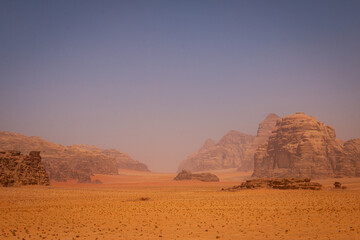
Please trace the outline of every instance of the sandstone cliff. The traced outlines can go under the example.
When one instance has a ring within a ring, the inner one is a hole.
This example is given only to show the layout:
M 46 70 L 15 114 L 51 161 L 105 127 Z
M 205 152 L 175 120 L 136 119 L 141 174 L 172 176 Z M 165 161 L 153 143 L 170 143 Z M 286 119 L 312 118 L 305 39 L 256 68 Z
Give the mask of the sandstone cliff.
M 266 143 L 258 147 L 254 157 L 254 177 L 302 177 L 321 178 L 339 176 L 359 176 L 359 140 L 351 140 L 343 143 L 336 138 L 334 128 L 318 121 L 314 118 L 303 113 L 296 113 L 296 114 L 285 117 L 278 121 L 274 130 Z
M 196 152 L 191 155 L 181 163 L 178 168 L 178 172 L 184 169 L 192 171 L 214 170 L 219 169 L 234 168 L 238 168 L 239 171 L 248 171 L 253 169 L 254 162 L 253 161 L 254 153 L 258 146 L 259 145 L 264 143 L 270 135 L 277 121 L 281 118 L 275 114 L 269 114 L 259 125 L 256 137 L 235 131 L 231 131 L 227 134 L 217 143 L 210 139 L 207 140 L 203 146 Z
M 0 186 L 8 187 L 12 186 L 29 185 L 49 185 L 49 177 L 41 161 L 40 153 L 36 151 L 31 151 L 29 155 L 23 155 L 18 151 L 0 151 Z
M 0 150 L 14 149 L 26 153 L 32 151 L 32 150 L 41 151 L 42 161 L 51 179 L 58 181 L 65 181 L 71 179 L 76 179 L 80 182 L 90 182 L 90 176 L 97 173 L 100 174 L 118 174 L 118 162 L 116 157 L 107 155 L 100 150 L 96 146 L 92 149 L 79 145 L 65 146 L 49 142 L 39 137 L 29 137 L 19 134 L 0 131 Z M 129 163 L 128 167 L 134 166 L 136 161 L 129 158 Z M 121 160 L 126 162 L 126 159 Z M 138 168 L 134 170 L 139 170 Z

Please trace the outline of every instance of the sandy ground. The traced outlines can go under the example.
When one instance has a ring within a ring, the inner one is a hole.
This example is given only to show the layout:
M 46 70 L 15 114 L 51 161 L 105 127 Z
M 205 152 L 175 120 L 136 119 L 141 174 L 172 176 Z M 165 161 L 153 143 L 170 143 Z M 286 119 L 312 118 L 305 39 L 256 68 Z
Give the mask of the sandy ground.
M 104 183 L 97 185 L 69 183 L 54 183 L 49 187 L 0 188 L 0 239 L 199 239 L 360 239 L 360 178 L 317 180 L 326 186 L 320 191 L 304 190 L 245 190 L 238 192 L 221 192 L 220 188 L 235 185 L 250 175 L 224 171 L 217 173 L 223 182 L 217 183 L 205 183 L 193 181 L 181 182 L 171 181 L 175 174 L 150 173 L 141 173 L 133 171 L 121 171 L 119 176 L 94 175 Z M 333 190 L 332 185 L 335 180 L 340 181 L 347 186 L 347 190 Z

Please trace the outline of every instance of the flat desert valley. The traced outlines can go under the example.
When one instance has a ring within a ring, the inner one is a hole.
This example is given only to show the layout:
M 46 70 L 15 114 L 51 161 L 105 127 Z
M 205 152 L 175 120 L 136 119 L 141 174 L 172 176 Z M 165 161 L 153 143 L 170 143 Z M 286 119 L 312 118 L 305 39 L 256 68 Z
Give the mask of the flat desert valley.
M 0 239 L 200 239 L 360 239 L 360 178 L 349 178 L 318 180 L 324 186 L 323 190 L 282 190 L 266 189 L 244 190 L 233 192 L 220 191 L 224 187 L 228 187 L 238 184 L 252 174 L 232 171 L 216 172 L 221 181 L 213 183 L 194 181 L 173 181 L 175 174 L 155 173 L 147 173 L 125 170 L 120 170 L 120 175 L 95 175 L 93 179 L 100 179 L 104 184 L 80 184 L 69 181 L 65 183 L 52 182 L 50 187 L 37 186 L 8 188 L 0 188 Z M 334 181 L 339 181 L 348 188 L 344 190 L 335 190 L 333 186 Z

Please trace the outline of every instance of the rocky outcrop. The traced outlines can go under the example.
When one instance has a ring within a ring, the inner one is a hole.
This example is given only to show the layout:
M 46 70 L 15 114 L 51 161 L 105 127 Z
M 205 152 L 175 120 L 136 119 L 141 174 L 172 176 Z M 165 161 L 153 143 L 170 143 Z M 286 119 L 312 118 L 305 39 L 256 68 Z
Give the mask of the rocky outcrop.
M 232 168 L 236 168 L 242 165 L 248 149 L 250 148 L 253 142 L 255 137 L 247 134 L 242 133 L 232 130 L 223 137 L 219 142 L 214 145 L 205 144 L 199 151 L 195 153 L 190 156 L 180 164 L 178 170 L 200 171 L 209 170 L 214 170 Z
M 33 150 L 41 151 L 43 164 L 51 179 L 57 181 L 65 181 L 71 179 L 76 179 L 80 182 L 86 183 L 91 182 L 90 176 L 94 174 L 118 174 L 119 163 L 128 163 L 127 165 L 122 164 L 130 169 L 138 170 L 146 168 L 140 163 L 132 159 L 128 156 L 119 160 L 116 156 L 112 156 L 106 152 L 106 151 L 95 146 L 83 145 L 64 146 L 49 142 L 39 137 L 29 137 L 19 134 L 0 131 L 0 150 L 13 149 L 26 153 L 27 153 Z M 119 151 L 118 154 L 122 154 Z M 111 151 L 115 152 L 116 150 Z
M 36 151 L 31 151 L 29 155 L 23 155 L 18 151 L 0 151 L 0 186 L 6 187 L 26 185 L 49 185 L 49 177 L 41 161 L 40 152 Z
M 303 113 L 297 113 L 292 115 L 285 117 L 278 121 L 274 130 L 266 143 L 259 146 L 254 156 L 254 177 L 301 177 L 322 178 L 340 176 L 360 176 L 359 171 L 359 146 L 360 148 L 359 140 L 351 140 L 343 143 L 336 138 L 334 128 L 318 121 L 314 118 Z
M 190 172 L 190 171 L 183 170 L 173 179 L 177 181 L 188 180 L 197 180 L 205 182 L 219 182 L 219 178 L 215 175 L 211 173 L 201 173 L 195 174 Z
M 312 183 L 310 178 L 299 179 L 293 178 L 275 178 L 273 179 L 258 179 L 248 180 L 238 185 L 229 188 L 221 189 L 224 191 L 236 191 L 244 189 L 255 189 L 262 188 L 283 189 L 303 189 L 316 190 L 320 190 L 322 189 L 322 185 L 313 181 Z
M 196 152 L 179 164 L 178 171 L 180 171 L 184 169 L 192 171 L 217 170 L 219 169 L 236 168 L 240 171 L 248 171 L 253 169 L 254 163 L 253 159 L 255 151 L 259 145 L 264 143 L 270 135 L 277 121 L 281 118 L 275 114 L 269 114 L 259 125 L 256 137 L 246 134 L 238 132 L 233 130 L 228 133 L 217 143 L 210 139 L 207 140 L 203 146 Z

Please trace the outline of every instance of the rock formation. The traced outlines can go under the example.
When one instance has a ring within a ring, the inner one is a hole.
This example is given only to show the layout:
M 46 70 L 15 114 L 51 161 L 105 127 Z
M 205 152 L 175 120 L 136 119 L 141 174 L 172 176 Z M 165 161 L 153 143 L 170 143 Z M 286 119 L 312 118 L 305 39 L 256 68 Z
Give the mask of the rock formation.
M 106 151 L 95 146 L 81 145 L 64 146 L 49 142 L 39 137 L 29 137 L 19 134 L 0 131 L 0 150 L 14 149 L 22 152 L 27 153 L 33 150 L 41 151 L 42 161 L 51 179 L 58 181 L 65 181 L 71 179 L 76 179 L 80 182 L 90 183 L 91 181 L 90 176 L 94 174 L 118 174 L 118 166 L 122 164 L 127 168 L 137 170 L 145 169 L 148 171 L 146 166 L 143 164 L 131 159 L 129 155 L 123 154 L 127 157 L 121 158 L 109 155 Z M 110 150 L 113 152 L 121 153 L 115 150 Z
M 322 185 L 313 181 L 312 183 L 310 178 L 301 179 L 291 178 L 276 178 L 270 179 L 272 178 L 268 179 L 256 179 L 248 180 L 244 182 L 239 185 L 224 189 L 221 190 L 226 191 L 236 191 L 244 189 L 255 189 L 262 188 L 283 189 L 301 189 L 320 190 L 322 189 Z
M 247 149 L 246 153 L 241 165 L 238 167 L 238 171 L 246 171 L 253 170 L 254 166 L 254 154 L 257 149 L 259 145 L 263 144 L 267 141 L 273 130 L 275 126 L 277 121 L 281 119 L 279 116 L 273 113 L 271 113 L 267 115 L 267 116 L 259 125 L 258 127 L 257 134 L 250 148 Z
M 247 134 L 242 133 L 232 130 L 223 137 L 217 144 L 211 146 L 204 145 L 199 151 L 195 153 L 190 156 L 180 164 L 178 170 L 201 171 L 208 170 L 212 170 L 232 168 L 236 168 L 242 165 L 242 161 L 246 155 L 246 151 L 250 148 L 253 142 L 255 137 Z
M 219 182 L 219 178 L 215 175 L 211 173 L 202 173 L 194 174 L 189 171 L 183 170 L 173 179 L 177 181 L 188 180 L 197 180 L 207 182 Z
M 98 152 L 110 157 L 115 158 L 116 163 L 118 169 L 129 169 L 139 171 L 143 171 L 150 172 L 150 171 L 146 165 L 142 163 L 131 158 L 130 155 L 121 152 L 115 149 L 102 149 L 96 146 L 92 146 L 84 144 L 76 144 L 78 145 L 73 145 L 71 146 L 81 148 L 85 150 Z
M 192 171 L 216 170 L 219 169 L 236 168 L 240 171 L 248 171 L 253 169 L 254 162 L 253 161 L 254 153 L 257 148 L 257 146 L 264 143 L 270 135 L 272 130 L 275 127 L 276 121 L 281 118 L 275 114 L 269 114 L 259 125 L 258 131 L 256 137 L 246 134 L 238 132 L 233 130 L 228 133 L 217 143 L 210 139 L 207 140 L 203 146 L 196 152 L 179 164 L 178 171 L 180 171 L 184 169 Z
M 254 177 L 301 177 L 322 178 L 340 176 L 360 176 L 359 151 L 360 148 L 359 139 L 347 141 L 344 144 L 336 138 L 334 128 L 318 121 L 314 118 L 303 113 L 296 113 L 296 114 L 285 117 L 278 121 L 274 130 L 266 143 L 258 147 L 254 157 Z
M 40 153 L 37 151 L 31 151 L 29 155 L 23 155 L 18 151 L 0 151 L 0 186 L 7 187 L 13 186 L 30 185 L 49 185 L 49 177 L 41 161 Z

